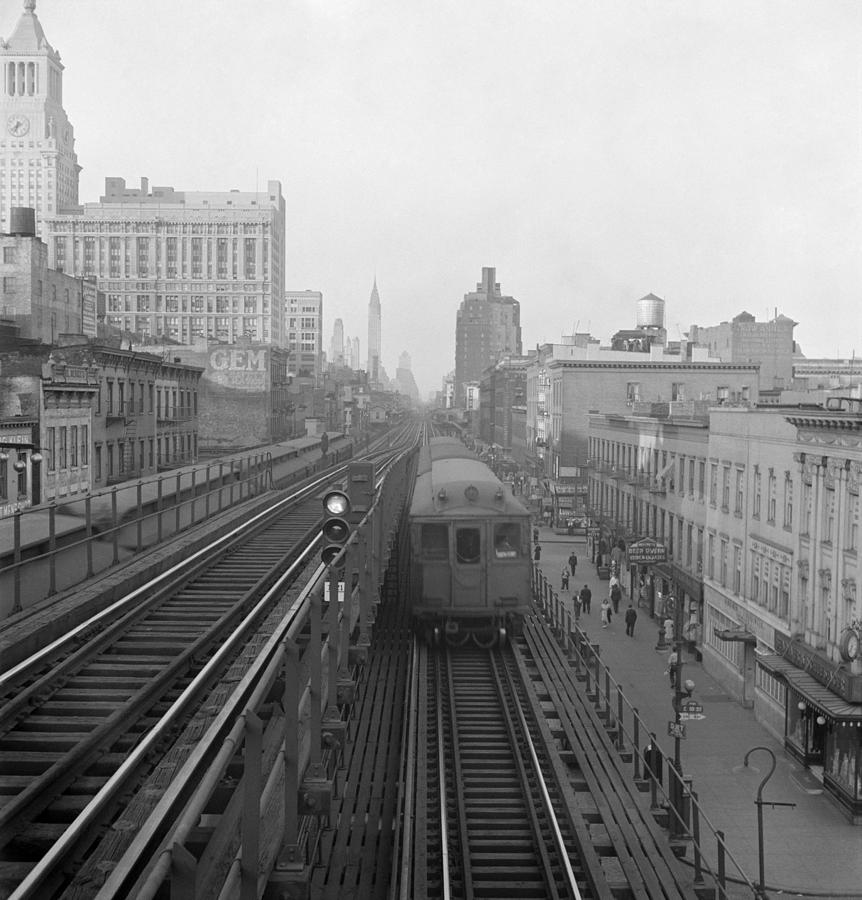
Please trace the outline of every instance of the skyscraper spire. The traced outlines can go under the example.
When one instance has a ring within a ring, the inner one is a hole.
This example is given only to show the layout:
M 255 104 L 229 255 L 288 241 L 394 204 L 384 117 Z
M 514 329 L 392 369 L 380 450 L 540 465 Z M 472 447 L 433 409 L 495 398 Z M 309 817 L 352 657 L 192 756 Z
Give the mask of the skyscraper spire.
M 379 381 L 380 370 L 381 338 L 381 306 L 375 273 L 369 304 L 368 317 L 368 360 L 367 371 L 370 382 L 375 383 Z

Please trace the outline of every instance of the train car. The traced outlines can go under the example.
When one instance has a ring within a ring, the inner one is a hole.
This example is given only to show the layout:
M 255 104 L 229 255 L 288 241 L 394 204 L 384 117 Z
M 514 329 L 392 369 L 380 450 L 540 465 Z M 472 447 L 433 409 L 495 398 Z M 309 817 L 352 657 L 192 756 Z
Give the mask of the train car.
M 488 646 L 509 633 L 518 633 L 524 616 L 530 609 L 531 597 L 530 513 L 494 473 L 460 442 L 451 438 L 433 438 L 421 448 L 409 516 L 411 604 L 415 625 L 430 639 L 459 643 L 471 639 Z

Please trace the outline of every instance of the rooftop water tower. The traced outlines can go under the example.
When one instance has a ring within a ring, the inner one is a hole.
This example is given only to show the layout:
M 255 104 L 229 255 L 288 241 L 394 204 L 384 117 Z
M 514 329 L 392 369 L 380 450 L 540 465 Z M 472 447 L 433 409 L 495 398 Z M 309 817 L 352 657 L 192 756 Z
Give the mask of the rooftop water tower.
M 664 317 L 665 301 L 651 293 L 637 300 L 637 328 L 645 328 L 664 329 Z

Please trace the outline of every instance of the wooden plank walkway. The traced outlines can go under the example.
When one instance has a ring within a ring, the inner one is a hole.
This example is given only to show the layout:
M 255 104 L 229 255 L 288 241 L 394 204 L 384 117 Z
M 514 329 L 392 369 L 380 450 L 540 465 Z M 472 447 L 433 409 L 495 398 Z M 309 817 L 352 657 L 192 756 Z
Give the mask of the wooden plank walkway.
M 392 863 L 393 828 L 399 787 L 401 746 L 412 637 L 404 612 L 405 604 L 391 601 L 379 607 L 368 659 L 358 686 L 356 705 L 350 726 L 351 738 L 345 752 L 345 768 L 338 780 L 341 787 L 337 809 L 325 831 L 323 849 L 324 862 L 312 874 L 311 895 L 314 900 L 371 900 L 388 897 Z

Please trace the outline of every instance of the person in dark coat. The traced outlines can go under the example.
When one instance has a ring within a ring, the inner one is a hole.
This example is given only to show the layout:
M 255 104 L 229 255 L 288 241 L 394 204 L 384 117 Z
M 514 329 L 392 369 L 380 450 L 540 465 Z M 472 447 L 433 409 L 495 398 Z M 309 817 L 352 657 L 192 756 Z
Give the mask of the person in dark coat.
M 610 592 L 610 600 L 613 606 L 613 612 L 618 615 L 619 609 L 619 604 L 622 597 L 622 594 L 619 582 L 617 582 L 612 585 Z
M 585 584 L 579 593 L 582 609 L 585 614 L 589 614 L 590 612 L 591 598 L 592 594 L 587 584 Z
M 577 561 L 578 563 L 577 557 L 573 551 L 568 558 L 568 563 L 572 578 L 574 576 L 576 571 Z
M 625 612 L 626 634 L 633 637 L 635 624 L 637 617 L 637 613 L 631 602 Z
M 541 548 L 540 544 L 536 544 L 533 553 L 533 557 L 535 561 L 540 561 L 541 557 Z
M 651 733 L 649 742 L 643 752 L 643 759 L 645 767 L 645 777 L 654 777 L 660 786 L 662 783 L 662 773 L 663 755 L 656 741 L 655 733 Z

